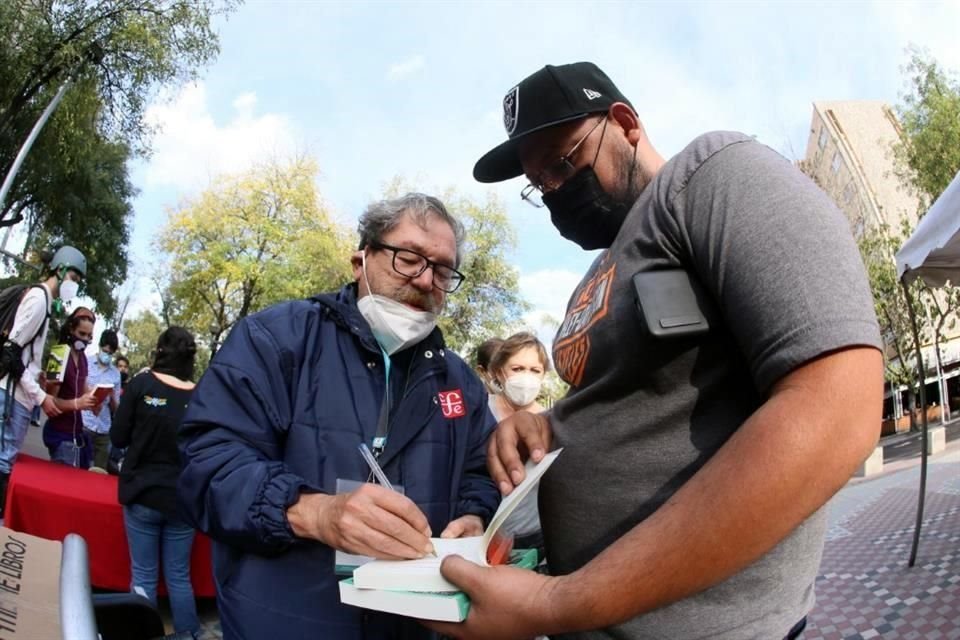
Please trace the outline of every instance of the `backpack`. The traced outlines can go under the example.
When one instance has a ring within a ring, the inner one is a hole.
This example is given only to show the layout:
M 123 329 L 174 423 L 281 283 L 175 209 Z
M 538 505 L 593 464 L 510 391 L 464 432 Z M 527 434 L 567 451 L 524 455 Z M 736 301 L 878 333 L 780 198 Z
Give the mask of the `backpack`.
M 26 367 L 22 364 L 22 352 L 27 346 L 31 346 L 45 327 L 50 316 L 48 312 L 33 338 L 23 346 L 16 344 L 8 339 L 13 327 L 17 311 L 24 297 L 29 289 L 34 287 L 42 287 L 46 298 L 47 290 L 39 285 L 14 284 L 0 291 L 0 345 L 0 378 L 9 375 L 11 376 L 10 382 L 18 381 Z

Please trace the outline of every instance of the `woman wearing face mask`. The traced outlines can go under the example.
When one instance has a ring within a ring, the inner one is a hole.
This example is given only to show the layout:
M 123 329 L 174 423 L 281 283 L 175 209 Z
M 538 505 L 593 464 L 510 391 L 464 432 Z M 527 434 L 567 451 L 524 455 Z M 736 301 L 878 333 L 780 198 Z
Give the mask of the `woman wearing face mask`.
M 60 343 L 70 346 L 61 383 L 48 383 L 48 393 L 52 394 L 62 414 L 48 419 L 44 427 L 43 439 L 52 461 L 84 469 L 90 468 L 92 454 L 92 443 L 85 432 L 81 411 L 96 407 L 96 402 L 92 391 L 87 391 L 88 362 L 84 351 L 92 340 L 95 320 L 93 312 L 84 307 L 78 307 L 65 321 L 60 334 Z
M 504 340 L 492 357 L 488 370 L 498 392 L 490 397 L 490 409 L 498 422 L 518 411 L 538 413 L 545 410 L 537 401 L 549 363 L 545 347 L 532 333 L 520 332 Z M 502 530 L 515 536 L 514 547 L 518 549 L 536 548 L 543 559 L 543 539 L 540 525 L 537 501 L 537 490 L 532 490 L 520 503 L 504 524 Z

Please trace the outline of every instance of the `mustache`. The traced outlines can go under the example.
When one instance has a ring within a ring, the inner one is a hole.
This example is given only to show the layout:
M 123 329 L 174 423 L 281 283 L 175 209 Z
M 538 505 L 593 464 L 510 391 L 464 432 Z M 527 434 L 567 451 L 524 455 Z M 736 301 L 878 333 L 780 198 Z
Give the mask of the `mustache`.
M 402 303 L 417 307 L 436 314 L 440 311 L 440 306 L 432 296 L 411 288 L 403 287 L 395 292 L 394 299 Z

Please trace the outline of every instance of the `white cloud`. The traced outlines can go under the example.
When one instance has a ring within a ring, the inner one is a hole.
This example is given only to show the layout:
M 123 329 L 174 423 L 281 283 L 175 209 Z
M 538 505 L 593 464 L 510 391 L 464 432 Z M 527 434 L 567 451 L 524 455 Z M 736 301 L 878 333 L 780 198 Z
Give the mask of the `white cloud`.
M 424 56 L 418 54 L 400 62 L 390 65 L 387 74 L 388 81 L 396 82 L 417 72 L 424 66 L 425 60 Z
M 170 186 L 180 190 L 193 190 L 203 186 L 213 177 L 222 173 L 236 172 L 247 168 L 263 157 L 289 155 L 296 151 L 296 137 L 293 126 L 285 115 L 272 113 L 256 114 L 257 98 L 255 93 L 249 92 L 241 94 L 232 101 L 232 112 L 227 122 L 218 122 L 210 111 L 205 84 L 201 83 L 184 88 L 174 99 L 159 101 L 149 108 L 146 115 L 147 122 L 159 130 L 153 141 L 153 154 L 145 166 L 145 182 L 147 187 L 159 187 Z

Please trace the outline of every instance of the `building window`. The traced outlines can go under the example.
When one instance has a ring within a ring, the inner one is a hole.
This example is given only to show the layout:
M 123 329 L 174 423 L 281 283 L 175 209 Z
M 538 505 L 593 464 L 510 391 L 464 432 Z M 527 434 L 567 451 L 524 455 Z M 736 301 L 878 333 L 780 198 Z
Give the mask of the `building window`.
M 834 174 L 838 173 L 841 165 L 842 161 L 839 151 L 835 151 L 832 159 L 831 166 L 831 170 Z
M 825 124 L 821 124 L 820 134 L 818 140 L 818 148 L 822 151 L 825 147 L 827 142 L 828 136 Z

